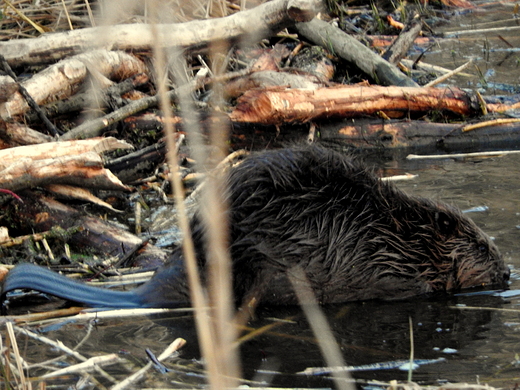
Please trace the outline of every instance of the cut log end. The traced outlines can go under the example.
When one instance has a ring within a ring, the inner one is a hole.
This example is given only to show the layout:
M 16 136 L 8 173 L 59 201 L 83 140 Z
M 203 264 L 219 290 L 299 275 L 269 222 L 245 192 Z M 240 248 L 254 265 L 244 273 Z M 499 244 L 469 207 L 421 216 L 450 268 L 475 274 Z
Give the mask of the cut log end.
M 290 0 L 288 3 L 287 12 L 288 16 L 295 22 L 308 22 L 312 20 L 316 14 L 318 6 L 316 1 L 312 0 Z

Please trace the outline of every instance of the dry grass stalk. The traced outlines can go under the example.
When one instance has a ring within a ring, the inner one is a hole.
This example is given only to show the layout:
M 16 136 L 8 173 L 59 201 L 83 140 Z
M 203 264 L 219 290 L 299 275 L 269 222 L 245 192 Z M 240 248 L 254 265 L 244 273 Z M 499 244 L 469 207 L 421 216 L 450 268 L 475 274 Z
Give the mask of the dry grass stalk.
M 287 274 L 289 279 L 296 294 L 301 307 L 304 312 L 318 342 L 319 347 L 328 366 L 333 367 L 339 367 L 345 365 L 340 348 L 335 340 L 331 329 L 325 316 L 321 310 L 310 285 L 304 272 L 301 268 L 293 267 Z M 336 387 L 341 390 L 356 390 L 353 384 L 348 371 L 338 371 L 332 373 Z
M 11 322 L 7 322 L 6 325 L 7 333 L 9 338 L 9 342 L 13 350 L 14 355 L 17 368 L 18 376 L 17 381 L 19 385 L 20 390 L 28 390 L 32 388 L 30 382 L 27 382 L 25 377 L 23 364 L 22 363 L 22 359 L 20 355 L 16 338 L 14 332 L 13 324 Z
M 165 120 L 165 129 L 169 151 L 168 159 L 171 167 L 173 185 L 181 229 L 184 233 L 183 248 L 193 305 L 195 309 L 195 316 L 199 339 L 209 374 L 208 378 L 212 389 L 221 389 L 233 387 L 232 378 L 236 377 L 238 371 L 236 367 L 238 360 L 232 342 L 234 334 L 229 332 L 232 315 L 231 302 L 230 281 L 224 282 L 226 287 L 222 288 L 222 279 L 230 277 L 230 273 L 225 271 L 217 270 L 218 275 L 212 272 L 210 276 L 218 279 L 218 283 L 210 283 L 214 286 L 212 303 L 221 302 L 217 305 L 216 318 L 211 319 L 212 315 L 208 311 L 208 299 L 205 295 L 202 286 L 190 232 L 188 220 L 184 206 L 184 196 L 182 186 L 178 172 L 177 157 L 174 146 L 174 135 L 173 121 Z M 161 38 L 157 30 L 153 29 L 156 36 L 154 51 L 157 79 L 163 81 L 159 86 L 159 92 L 163 113 L 166 118 L 173 117 L 164 81 L 165 75 L 166 62 L 161 45 Z M 201 137 L 198 129 L 194 128 L 196 121 L 190 119 L 188 113 L 193 113 L 195 109 L 191 108 L 191 96 L 186 93 L 179 93 L 179 97 L 186 121 L 192 127 L 188 132 L 193 148 L 200 152 L 195 154 L 195 158 L 199 163 L 205 160 L 201 151 L 202 146 Z M 226 255 L 222 253 L 224 246 L 224 238 L 214 231 L 216 227 L 220 232 L 225 230 L 215 225 L 211 226 L 211 220 L 207 220 L 210 224 L 210 242 L 208 246 L 220 254 L 220 258 L 213 260 L 220 264 L 226 261 Z M 180 55 L 174 50 L 170 50 L 173 57 L 169 59 L 178 85 L 184 85 L 185 76 L 178 71 L 185 68 L 184 63 L 180 59 Z M 215 214 L 223 215 L 222 202 L 213 203 Z M 218 199 L 210 195 L 210 199 Z M 215 223 L 222 222 L 222 218 Z
M 14 327 L 17 331 L 43 343 L 47 344 L 57 349 L 62 351 L 68 355 L 82 362 L 85 362 L 89 359 L 84 356 L 63 344 L 61 341 L 55 341 L 41 335 L 39 335 L 27 329 L 18 327 Z M 117 382 L 112 376 L 103 370 L 99 367 L 95 367 L 96 372 L 100 373 L 103 377 L 113 383 Z

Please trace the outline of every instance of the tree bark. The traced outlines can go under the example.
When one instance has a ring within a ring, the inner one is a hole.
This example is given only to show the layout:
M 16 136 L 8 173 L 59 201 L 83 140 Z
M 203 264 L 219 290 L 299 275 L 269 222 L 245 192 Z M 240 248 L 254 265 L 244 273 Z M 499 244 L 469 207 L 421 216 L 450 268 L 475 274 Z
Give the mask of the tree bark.
M 146 72 L 146 67 L 143 62 L 131 55 L 123 52 L 112 52 L 104 50 L 98 50 L 79 55 L 59 62 L 38 73 L 22 84 L 37 104 L 43 104 L 69 96 L 74 93 L 79 83 L 83 81 L 89 73 L 95 72 L 107 77 L 118 79 L 123 79 L 135 74 Z M 16 92 L 4 103 L 0 105 L 0 118 L 7 119 L 25 112 L 30 108 L 20 93 Z
M 362 120 L 357 119 L 338 122 L 331 122 L 320 126 L 321 142 L 331 143 L 363 149 L 375 149 L 394 150 L 405 149 L 409 150 L 454 152 L 496 150 L 509 148 L 520 141 L 520 122 L 504 124 L 489 122 L 487 126 L 478 128 L 472 131 L 463 131 L 467 123 L 436 123 L 421 121 L 413 121 L 381 120 L 370 119 Z
M 428 88 L 372 86 L 361 84 L 311 90 L 275 88 L 269 89 L 248 91 L 238 100 L 238 104 L 230 115 L 231 120 L 239 122 L 249 122 L 269 125 L 296 122 L 302 123 L 317 119 L 336 117 L 362 117 L 380 113 L 392 118 L 398 118 L 410 114 L 417 114 L 432 111 L 447 111 L 459 115 L 474 115 L 481 112 L 476 98 L 471 94 L 456 88 Z
M 385 60 L 368 48 L 354 38 L 332 25 L 318 19 L 314 19 L 307 23 L 298 23 L 296 26 L 299 33 L 315 43 L 322 46 L 328 50 L 332 51 L 347 61 L 353 63 L 375 81 L 387 85 L 392 85 L 414 87 L 418 86 L 414 81 L 405 75 L 395 66 Z
M 303 22 L 311 20 L 314 16 L 319 2 L 315 0 L 275 0 L 263 4 L 250 10 L 236 13 L 227 17 L 204 20 L 196 20 L 185 23 L 156 25 L 159 37 L 164 46 L 174 46 L 186 48 L 206 48 L 211 42 L 226 41 L 240 41 L 246 44 L 260 41 L 297 22 Z M 101 47 L 107 47 L 113 50 L 150 50 L 156 38 L 152 32 L 152 26 L 147 24 L 128 24 L 122 25 L 88 28 L 53 34 L 47 34 L 35 39 L 12 40 L 5 42 L 0 42 L 0 51 L 12 66 L 18 66 L 28 64 L 46 63 L 60 59 L 64 57 Z

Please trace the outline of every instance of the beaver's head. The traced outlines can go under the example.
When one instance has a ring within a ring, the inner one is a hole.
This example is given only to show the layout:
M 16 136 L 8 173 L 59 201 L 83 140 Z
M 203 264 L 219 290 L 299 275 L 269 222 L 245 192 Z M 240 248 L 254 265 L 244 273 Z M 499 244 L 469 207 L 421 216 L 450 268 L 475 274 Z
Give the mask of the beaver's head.
M 427 221 L 418 228 L 414 234 L 416 237 L 420 236 L 429 260 L 422 276 L 431 287 L 433 291 L 449 291 L 475 287 L 483 287 L 506 288 L 510 272 L 494 242 L 469 218 L 456 209 L 449 206 L 424 200 L 421 205 L 425 213 Z

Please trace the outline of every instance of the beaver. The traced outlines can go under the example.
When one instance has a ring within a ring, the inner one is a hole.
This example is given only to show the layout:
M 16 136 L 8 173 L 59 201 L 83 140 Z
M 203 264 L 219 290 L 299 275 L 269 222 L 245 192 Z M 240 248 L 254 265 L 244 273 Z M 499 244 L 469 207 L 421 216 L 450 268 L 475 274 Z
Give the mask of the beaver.
M 495 244 L 473 221 L 451 206 L 406 194 L 389 183 L 382 181 L 359 161 L 335 151 L 317 145 L 262 152 L 249 156 L 237 167 L 231 169 L 227 178 L 228 186 L 229 250 L 232 261 L 233 287 L 237 303 L 251 295 L 264 305 L 296 305 L 297 300 L 287 275 L 295 266 L 304 271 L 319 302 L 326 303 L 379 299 L 402 299 L 435 292 L 452 292 L 476 286 L 506 288 L 510 273 Z M 9 272 L 2 289 L 3 299 L 7 292 L 20 288 L 36 290 L 95 307 L 175 307 L 189 305 L 189 292 L 183 262 L 182 248 L 178 248 L 148 282 L 132 291 L 122 292 L 90 287 L 33 265 L 19 265 Z M 190 221 L 198 264 L 203 275 L 206 267 L 205 228 L 198 213 Z

